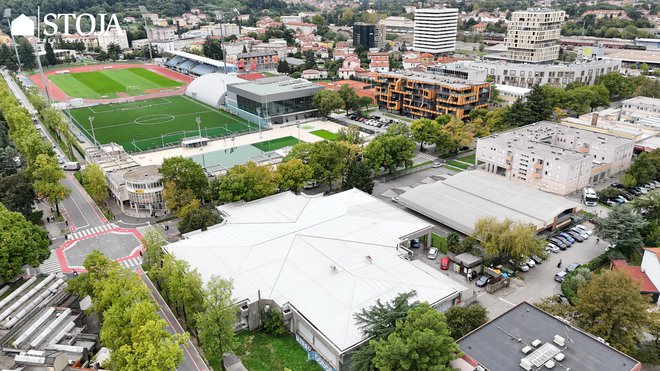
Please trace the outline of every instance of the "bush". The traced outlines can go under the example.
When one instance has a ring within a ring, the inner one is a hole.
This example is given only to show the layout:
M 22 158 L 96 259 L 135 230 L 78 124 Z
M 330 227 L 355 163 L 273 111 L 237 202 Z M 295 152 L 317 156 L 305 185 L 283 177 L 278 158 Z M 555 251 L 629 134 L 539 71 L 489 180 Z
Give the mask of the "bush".
M 42 225 L 43 223 L 42 219 L 43 215 L 43 210 L 38 210 L 40 211 L 36 211 L 32 212 L 26 216 L 26 219 L 32 223 L 33 224 L 38 225 Z
M 613 187 L 609 187 L 602 190 L 597 193 L 599 202 L 604 203 L 609 199 L 616 197 L 622 194 L 624 192 L 621 190 Z
M 577 291 L 582 286 L 581 282 L 584 278 L 585 284 L 591 278 L 591 274 L 587 275 L 587 271 L 592 272 L 608 263 L 609 262 L 612 251 L 604 253 L 596 257 L 583 265 L 578 269 L 568 274 L 564 279 L 561 285 L 562 294 L 573 304 L 574 304 L 577 297 Z M 574 277 L 580 273 L 583 279 Z
M 275 308 L 271 306 L 270 310 L 264 313 L 263 326 L 264 330 L 271 335 L 280 336 L 285 334 L 286 330 L 284 326 L 283 317 L 281 312 Z

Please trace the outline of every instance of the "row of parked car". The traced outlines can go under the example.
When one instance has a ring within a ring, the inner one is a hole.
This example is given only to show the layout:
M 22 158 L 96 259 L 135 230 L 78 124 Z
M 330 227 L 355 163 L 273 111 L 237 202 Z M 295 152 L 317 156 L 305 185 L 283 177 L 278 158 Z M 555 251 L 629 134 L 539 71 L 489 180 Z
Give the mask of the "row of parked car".
M 582 225 L 576 225 L 569 230 L 563 231 L 550 236 L 548 239 L 548 244 L 545 250 L 548 252 L 557 253 L 571 247 L 576 242 L 580 243 L 588 239 L 593 233 L 590 229 Z
M 628 189 L 627 189 L 620 183 L 613 183 L 611 186 L 615 188 L 625 190 L 622 194 L 613 198 L 606 200 L 606 204 L 609 206 L 616 206 L 632 201 L 634 197 L 638 197 L 647 194 L 652 190 L 656 188 L 660 188 L 660 181 L 653 181 L 642 185 Z
M 362 123 L 366 125 L 382 128 L 382 127 L 387 126 L 394 123 L 398 123 L 398 121 L 393 119 L 389 119 L 378 117 L 380 116 L 372 115 L 366 117 L 362 117 L 357 115 L 352 115 L 348 117 L 352 120 Z

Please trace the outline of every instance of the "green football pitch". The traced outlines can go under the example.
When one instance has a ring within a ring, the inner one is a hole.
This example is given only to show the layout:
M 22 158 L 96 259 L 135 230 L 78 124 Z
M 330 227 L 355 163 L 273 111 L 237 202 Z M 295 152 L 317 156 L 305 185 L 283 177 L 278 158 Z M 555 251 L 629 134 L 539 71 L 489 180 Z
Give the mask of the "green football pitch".
M 182 85 L 182 83 L 175 81 L 143 68 L 128 68 L 124 69 L 111 69 L 100 71 L 50 75 L 48 78 L 66 94 L 71 97 L 91 99 L 114 98 L 119 97 L 120 93 L 125 96 L 131 96 L 140 95 L 150 90 L 158 90 L 166 88 L 174 88 Z
M 106 104 L 75 109 L 69 111 L 74 122 L 91 140 L 95 135 L 96 141 L 102 144 L 113 142 L 122 145 L 127 152 L 138 152 L 146 150 L 177 145 L 184 139 L 199 135 L 196 117 L 200 118 L 201 135 L 208 138 L 222 137 L 257 130 L 258 126 L 231 114 L 214 108 L 184 96 L 170 96 L 172 97 L 150 99 L 116 104 Z M 93 130 L 90 124 L 90 117 L 92 118 Z

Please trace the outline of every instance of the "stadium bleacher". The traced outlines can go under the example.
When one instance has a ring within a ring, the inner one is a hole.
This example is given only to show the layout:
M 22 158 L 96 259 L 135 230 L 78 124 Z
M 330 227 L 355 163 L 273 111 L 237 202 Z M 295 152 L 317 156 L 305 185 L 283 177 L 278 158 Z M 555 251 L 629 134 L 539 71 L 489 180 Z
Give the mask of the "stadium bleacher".
M 224 73 L 225 66 L 224 62 L 201 56 L 181 51 L 170 51 L 169 53 L 174 56 L 164 63 L 166 67 L 176 71 L 191 75 L 200 76 L 212 73 Z M 226 66 L 229 73 L 238 71 L 237 66 L 227 62 Z

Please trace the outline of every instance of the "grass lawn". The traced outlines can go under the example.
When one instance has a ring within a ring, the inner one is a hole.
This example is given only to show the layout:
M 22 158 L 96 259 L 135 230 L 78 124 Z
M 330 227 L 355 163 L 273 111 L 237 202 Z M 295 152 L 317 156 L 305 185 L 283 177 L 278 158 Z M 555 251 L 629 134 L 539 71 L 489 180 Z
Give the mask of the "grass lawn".
M 334 141 L 336 138 L 336 134 L 331 132 L 324 129 L 320 129 L 320 130 L 311 131 L 311 134 L 313 134 L 319 137 L 323 138 L 327 140 Z
M 473 154 L 459 158 L 457 159 L 466 163 L 475 164 L 476 156 L 477 155 L 473 153 Z
M 322 370 L 320 366 L 313 362 L 307 360 L 307 352 L 298 344 L 293 336 L 289 334 L 279 337 L 273 336 L 263 332 L 252 332 L 244 331 L 237 334 L 240 344 L 235 354 L 240 357 L 245 367 L 252 371 L 258 371 L 283 370 L 286 368 L 297 371 L 318 371 Z M 212 367 L 217 370 L 222 369 L 220 365 L 221 361 L 213 359 L 211 363 Z
M 446 163 L 452 166 L 455 167 L 465 170 L 467 170 L 469 167 L 470 166 L 464 163 L 453 160 L 449 161 Z
M 263 151 L 267 152 L 277 150 L 285 147 L 292 146 L 299 143 L 299 139 L 291 136 L 288 136 L 272 140 L 251 144 L 255 147 Z
M 406 122 L 412 122 L 413 120 L 409 118 L 389 113 L 383 113 L 384 116 L 391 117 L 391 118 Z
M 257 126 L 243 119 L 184 96 L 173 96 L 116 104 L 107 104 L 75 109 L 70 111 L 73 121 L 91 140 L 92 136 L 92 131 L 88 117 L 93 117 L 93 131 L 97 141 L 101 143 L 115 142 L 123 146 L 127 152 L 137 152 L 149 149 L 178 144 L 184 138 L 199 135 L 196 120 L 198 116 L 201 120 L 201 135 L 210 138 L 219 137 L 256 130 Z
M 454 171 L 461 172 L 465 170 L 454 166 L 448 165 L 447 164 L 443 166 L 446 168 Z
M 447 242 L 446 238 L 440 236 L 435 234 L 436 233 L 432 233 L 431 245 L 434 247 L 438 248 L 442 253 L 446 254 L 447 252 Z
M 115 98 L 119 96 L 119 93 L 130 96 L 140 95 L 147 91 L 181 86 L 181 82 L 175 81 L 143 68 L 127 68 L 125 69 L 111 69 L 100 71 L 86 72 L 67 74 L 59 74 L 48 76 L 48 78 L 70 97 L 93 99 L 106 98 Z

